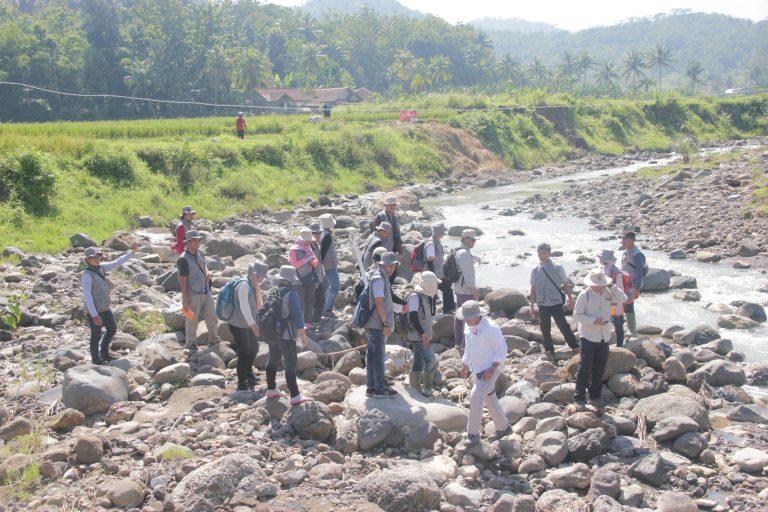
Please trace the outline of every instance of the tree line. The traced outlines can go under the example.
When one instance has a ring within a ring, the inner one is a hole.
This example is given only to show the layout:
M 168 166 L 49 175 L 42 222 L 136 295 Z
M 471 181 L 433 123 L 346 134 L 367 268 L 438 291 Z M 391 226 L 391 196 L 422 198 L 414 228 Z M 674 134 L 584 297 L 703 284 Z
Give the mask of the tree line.
M 674 61 L 674 51 L 660 44 L 648 55 L 632 49 L 623 62 L 599 61 L 589 52 L 562 51 L 559 63 L 547 65 L 533 54 L 526 65 L 509 54 L 496 58 L 491 38 L 471 25 L 452 25 L 437 17 L 387 17 L 366 9 L 354 15 L 334 16 L 320 21 L 300 11 L 251 0 L 0 0 L 0 80 L 25 83 L 62 91 L 225 104 L 253 104 L 255 87 L 294 87 L 307 89 L 338 86 L 363 87 L 390 97 L 459 88 L 483 92 L 499 92 L 522 87 L 610 96 L 652 91 L 649 70 L 655 66 L 660 90 L 664 73 Z M 227 109 L 115 99 L 55 95 L 32 89 L 0 85 L 0 120 L 104 119 L 217 114 Z M 702 83 L 703 65 L 694 61 L 688 64 L 691 93 Z

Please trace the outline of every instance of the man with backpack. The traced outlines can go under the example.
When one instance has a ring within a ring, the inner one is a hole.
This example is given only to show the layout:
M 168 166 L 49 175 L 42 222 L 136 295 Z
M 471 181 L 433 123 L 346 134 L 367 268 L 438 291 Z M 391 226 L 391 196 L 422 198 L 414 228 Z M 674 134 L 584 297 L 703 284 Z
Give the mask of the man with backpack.
M 540 265 L 534 268 L 531 274 L 530 307 L 532 319 L 536 319 L 537 314 L 536 307 L 538 306 L 539 323 L 542 335 L 545 352 L 544 358 L 551 361 L 555 361 L 554 348 L 551 335 L 551 320 L 554 319 L 568 346 L 573 350 L 577 350 L 579 346 L 574 334 L 565 317 L 564 305 L 567 297 L 567 307 L 570 311 L 573 307 L 573 299 L 569 280 L 562 265 L 555 264 L 551 259 L 551 245 L 542 242 L 537 248 Z
M 308 346 L 308 337 L 306 333 L 299 295 L 293 288 L 301 284 L 297 276 L 296 269 L 289 265 L 282 265 L 279 272 L 278 286 L 271 292 L 259 317 L 260 328 L 269 347 L 269 356 L 266 367 L 267 388 L 266 399 L 283 398 L 282 394 L 277 388 L 276 377 L 278 368 L 281 363 L 284 369 L 286 384 L 290 393 L 290 404 L 294 406 L 313 399 L 301 395 L 298 388 L 296 371 L 297 363 L 297 354 L 296 337 L 300 338 L 304 349 Z
M 398 255 L 402 253 L 401 224 L 399 217 L 396 211 L 398 204 L 397 199 L 393 196 L 385 198 L 384 205 L 384 209 L 375 216 L 371 224 L 372 232 L 384 222 L 388 223 L 390 227 L 391 238 L 384 240 L 384 245 L 390 251 L 394 252 Z
M 602 266 L 604 272 L 616 287 L 616 288 L 629 297 L 631 288 L 629 275 L 621 270 L 615 265 L 616 259 L 613 251 L 605 249 L 598 254 L 598 259 Z M 616 337 L 616 347 L 622 347 L 624 339 L 624 302 L 611 304 L 611 320 L 614 326 Z
M 475 245 L 477 238 L 476 231 L 472 229 L 465 229 L 461 236 L 461 245 L 450 254 L 445 266 L 446 276 L 454 273 L 447 271 L 455 266 L 458 271 L 458 279 L 453 281 L 452 288 L 456 295 L 456 306 L 461 307 L 466 301 L 479 299 L 479 289 L 476 284 L 474 262 L 471 250 Z M 455 346 L 460 350 L 464 350 L 464 323 L 457 314 L 454 320 L 454 332 Z
M 92 363 L 96 365 L 105 364 L 115 359 L 109 352 L 110 343 L 117 330 L 116 322 L 111 307 L 110 290 L 107 281 L 106 273 L 115 268 L 122 265 L 134 256 L 135 251 L 138 250 L 138 244 L 134 242 L 132 249 L 122 256 L 111 262 L 102 263 L 103 252 L 98 247 L 90 247 L 86 249 L 84 254 L 86 267 L 81 276 L 81 281 L 91 334 L 90 335 L 90 351 Z M 107 329 L 102 339 L 102 329 Z
M 255 261 L 249 265 L 247 277 L 234 282 L 231 296 L 232 306 L 232 314 L 228 321 L 228 327 L 233 336 L 237 355 L 237 390 L 253 390 L 256 383 L 256 378 L 253 372 L 253 364 L 259 349 L 258 340 L 260 333 L 257 321 L 258 313 L 264 303 L 260 287 L 262 280 L 266 277 L 268 268 L 266 263 L 259 261 Z M 219 300 L 226 293 L 223 289 L 219 293 Z
M 369 268 L 373 263 L 373 252 L 379 247 L 383 247 L 389 251 L 386 241 L 391 239 L 392 227 L 389 222 L 383 222 L 377 226 L 375 231 L 368 236 L 363 245 L 363 264 L 365 268 Z
M 322 267 L 312 245 L 314 238 L 310 229 L 305 228 L 300 231 L 300 235 L 289 252 L 289 261 L 296 271 L 300 284 L 298 288 L 301 301 L 301 306 L 304 316 L 304 324 L 308 327 L 312 327 L 316 289 L 320 282 L 319 276 L 322 271 Z
M 411 388 L 418 391 L 426 397 L 431 397 L 433 393 L 433 382 L 436 363 L 436 356 L 431 347 L 433 335 L 433 317 L 435 313 L 436 299 L 439 283 L 437 276 L 432 271 L 425 271 L 414 276 L 415 288 L 413 292 L 408 295 L 408 326 L 406 338 L 412 347 L 413 358 L 411 371 L 409 375 L 409 384 Z
M 187 231 L 185 238 L 186 242 L 186 250 L 176 263 L 179 273 L 179 278 L 182 296 L 182 307 L 187 318 L 185 322 L 186 349 L 191 353 L 198 352 L 197 339 L 197 328 L 201 318 L 205 321 L 208 331 L 209 347 L 219 343 L 219 338 L 217 330 L 218 323 L 211 288 L 211 279 L 205 261 L 204 253 L 200 248 L 202 236 L 197 230 Z
M 340 290 L 340 284 L 338 268 L 339 260 L 333 230 L 336 223 L 334 217 L 330 214 L 325 214 L 320 216 L 322 231 L 320 238 L 320 258 L 325 271 L 325 278 L 326 288 L 323 309 L 323 316 L 327 318 L 335 318 L 333 311 L 337 296 Z
M 366 396 L 377 398 L 393 398 L 397 393 L 385 384 L 385 364 L 386 354 L 385 350 L 386 340 L 393 332 L 395 320 L 390 278 L 395 273 L 399 263 L 399 257 L 394 252 L 388 252 L 382 255 L 379 267 L 371 272 L 369 279 L 367 299 L 370 316 L 364 324 L 366 330 L 367 344 L 366 364 L 367 378 Z
M 444 270 L 445 258 L 444 249 L 441 240 L 444 236 L 446 231 L 445 227 L 443 223 L 437 223 L 432 226 L 432 235 L 424 243 L 423 249 L 426 269 L 434 273 L 439 281 L 439 289 L 442 295 L 442 310 L 443 314 L 454 314 L 456 309 L 451 281 L 444 278 Z
M 632 285 L 631 294 L 624 309 L 626 317 L 628 329 L 633 337 L 637 337 L 637 326 L 634 306 L 634 302 L 639 296 L 642 289 L 643 282 L 648 272 L 648 268 L 644 254 L 635 245 L 636 233 L 632 231 L 626 231 L 621 238 L 621 247 L 624 251 L 622 258 L 622 263 L 621 270 L 628 273 Z

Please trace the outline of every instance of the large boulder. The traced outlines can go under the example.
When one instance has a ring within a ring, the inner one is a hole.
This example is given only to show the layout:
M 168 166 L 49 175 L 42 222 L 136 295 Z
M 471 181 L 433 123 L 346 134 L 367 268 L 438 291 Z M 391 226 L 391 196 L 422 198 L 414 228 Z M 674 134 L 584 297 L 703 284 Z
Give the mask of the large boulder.
M 600 428 L 592 428 L 571 437 L 567 440 L 568 454 L 568 458 L 576 462 L 587 462 L 591 459 L 607 451 L 609 447 L 609 438 L 604 429 Z M 588 481 L 585 487 L 589 485 Z
M 424 512 L 440 508 L 441 493 L 439 488 L 433 479 L 425 472 L 411 468 L 398 468 L 394 469 L 376 471 L 366 476 L 361 483 L 367 500 L 377 505 L 386 512 Z
M 567 437 L 561 432 L 546 432 L 535 437 L 534 444 L 534 449 L 535 453 L 542 457 L 549 466 L 557 466 L 566 459 L 568 452 Z
M 240 236 L 224 235 L 224 236 L 213 238 L 206 240 L 203 250 L 206 254 L 224 257 L 229 256 L 236 260 L 243 256 L 257 252 L 261 252 L 266 255 L 277 254 L 284 250 L 270 237 L 256 235 Z
M 258 462 L 245 454 L 235 453 L 217 459 L 194 470 L 184 477 L 174 490 L 172 494 L 173 501 L 184 510 L 192 510 L 206 512 L 213 512 L 220 509 L 227 500 L 231 506 L 239 502 L 247 502 L 249 498 L 255 500 L 262 496 L 266 496 L 264 486 L 266 477 Z
M 764 467 L 768 466 L 768 455 L 765 451 L 750 447 L 741 449 L 733 453 L 730 457 L 730 463 L 739 465 L 741 470 L 750 473 L 756 473 L 761 471 Z
M 743 303 L 735 312 L 736 314 L 747 317 L 754 321 L 759 322 L 766 322 L 768 318 L 766 314 L 765 308 L 761 305 L 756 303 Z
M 97 246 L 97 242 L 92 238 L 88 235 L 83 233 L 76 233 L 69 238 L 70 244 L 73 248 L 85 248 Z
M 747 317 L 736 314 L 729 314 L 725 315 L 721 315 L 717 321 L 718 327 L 726 329 L 753 329 L 759 326 L 759 323 Z
M 624 346 L 633 353 L 638 359 L 642 359 L 646 361 L 647 365 L 657 371 L 663 371 L 663 364 L 666 359 L 664 352 L 661 349 L 653 340 L 642 338 L 630 341 Z
M 107 411 L 115 402 L 128 400 L 129 384 L 126 372 L 118 368 L 110 366 L 84 365 L 71 368 L 65 373 L 62 385 L 62 403 L 67 407 L 78 410 L 86 415 Z
M 316 401 L 310 401 L 292 407 L 288 412 L 284 418 L 285 422 L 292 427 L 298 436 L 307 437 L 322 442 L 326 441 L 329 437 L 334 427 L 334 423 L 332 415 L 327 405 Z
M 644 414 L 649 427 L 654 427 L 656 423 L 666 418 L 682 415 L 693 419 L 699 426 L 700 430 L 710 429 L 709 417 L 707 410 L 694 399 L 671 392 L 668 392 L 640 399 L 635 405 L 633 411 L 637 414 Z
M 702 324 L 690 329 L 684 329 L 673 334 L 673 340 L 677 343 L 683 345 L 702 345 L 714 340 L 720 339 L 721 335 L 717 330 L 710 326 Z
M 357 422 L 356 421 L 358 442 L 361 450 L 366 451 L 370 450 L 382 444 L 386 439 L 395 427 L 395 425 L 387 415 L 378 409 L 373 409 L 358 417 Z
M 529 304 L 525 293 L 511 288 L 499 288 L 494 290 L 485 297 L 485 301 L 490 311 L 497 311 L 502 310 L 509 315 L 510 319 L 514 315 L 517 310 Z
M 671 284 L 671 275 L 669 271 L 650 267 L 648 273 L 643 281 L 642 291 L 664 291 L 669 289 Z
M 706 382 L 711 385 L 720 387 L 729 385 L 742 386 L 746 384 L 746 375 L 743 369 L 739 366 L 728 361 L 718 359 L 707 363 L 691 375 L 702 374 Z
M 457 432 L 465 430 L 468 417 L 467 410 L 448 400 L 440 398 L 427 399 L 418 392 L 398 383 L 393 387 L 397 392 L 396 396 L 390 399 L 384 400 L 366 397 L 364 386 L 357 387 L 348 393 L 344 403 L 347 417 L 354 418 L 374 409 L 378 409 L 387 415 L 398 428 L 407 426 L 413 428 L 425 421 L 434 422 L 440 430 Z
M 669 416 L 657 422 L 652 432 L 652 436 L 656 441 L 661 442 L 673 440 L 682 434 L 688 432 L 696 432 L 699 428 L 699 424 L 694 420 L 687 416 Z

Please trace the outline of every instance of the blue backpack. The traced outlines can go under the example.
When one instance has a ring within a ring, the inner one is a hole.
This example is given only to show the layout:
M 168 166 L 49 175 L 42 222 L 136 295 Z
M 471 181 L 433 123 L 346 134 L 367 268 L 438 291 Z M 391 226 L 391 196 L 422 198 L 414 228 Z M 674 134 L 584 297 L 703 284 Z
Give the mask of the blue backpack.
M 365 327 L 372 314 L 372 311 L 370 305 L 370 280 L 369 283 L 365 285 L 359 295 L 359 297 L 354 309 L 352 317 L 352 322 L 353 326 L 361 328 Z
M 221 320 L 227 322 L 233 317 L 238 308 L 235 299 L 235 290 L 237 285 L 244 281 L 247 281 L 247 278 L 239 278 L 235 277 L 228 282 L 220 291 L 216 299 L 215 310 L 216 316 Z

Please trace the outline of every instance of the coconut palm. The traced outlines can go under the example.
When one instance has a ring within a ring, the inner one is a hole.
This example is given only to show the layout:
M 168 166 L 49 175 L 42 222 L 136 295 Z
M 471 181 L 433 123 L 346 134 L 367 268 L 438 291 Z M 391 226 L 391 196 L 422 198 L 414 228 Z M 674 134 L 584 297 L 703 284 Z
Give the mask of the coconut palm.
M 578 61 L 575 55 L 566 49 L 561 56 L 561 63 L 559 67 L 560 74 L 566 82 L 572 82 L 573 77 L 577 75 Z
M 499 64 L 499 71 L 504 80 L 515 84 L 519 84 L 523 78 L 520 66 L 520 62 L 509 53 L 506 53 Z
M 650 53 L 649 56 L 649 64 L 658 68 L 658 83 L 659 93 L 662 89 L 662 70 L 665 68 L 670 68 L 673 62 L 671 49 L 662 44 L 658 43 Z
M 583 74 L 584 81 L 583 85 L 585 90 L 587 85 L 587 75 L 589 70 L 595 66 L 595 61 L 593 56 L 590 51 L 585 49 L 579 55 L 577 60 L 577 64 Z
M 255 48 L 245 48 L 236 53 L 234 60 L 235 72 L 233 85 L 235 89 L 247 95 L 252 106 L 254 103 L 254 90 L 263 85 L 271 85 L 273 78 L 271 71 L 271 64 L 266 56 Z
M 685 73 L 689 80 L 690 91 L 693 95 L 695 92 L 696 84 L 700 85 L 702 83 L 701 76 L 704 72 L 704 68 L 702 64 L 698 61 L 689 61 Z
M 618 72 L 614 63 L 610 60 L 601 64 L 597 73 L 597 80 L 600 85 L 606 87 L 610 87 L 614 85 L 616 80 L 618 80 L 619 76 Z
M 547 78 L 548 73 L 549 73 L 547 68 L 537 55 L 530 66 L 529 70 L 532 80 L 537 87 L 541 87 L 543 83 Z
M 637 82 L 644 74 L 644 70 L 646 67 L 646 63 L 641 52 L 637 48 L 633 48 L 628 50 L 624 60 L 624 70 L 622 73 L 622 77 L 631 81 L 632 90 L 636 93 L 637 86 Z
M 451 70 L 451 62 L 449 58 L 443 55 L 436 55 L 429 59 L 428 69 L 429 81 L 432 85 L 439 86 L 450 82 L 452 77 Z

